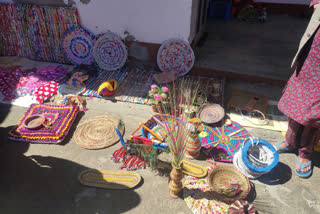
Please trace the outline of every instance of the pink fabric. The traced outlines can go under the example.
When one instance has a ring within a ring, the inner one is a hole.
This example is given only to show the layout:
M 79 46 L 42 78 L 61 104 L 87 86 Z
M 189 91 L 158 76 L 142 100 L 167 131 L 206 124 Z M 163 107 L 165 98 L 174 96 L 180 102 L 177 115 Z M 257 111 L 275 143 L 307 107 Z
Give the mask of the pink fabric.
M 32 72 L 33 70 L 22 71 L 18 66 L 17 68 L 5 69 L 0 69 L 0 91 L 4 97 L 5 102 L 6 101 L 10 101 L 16 98 L 17 97 L 16 88 L 21 78 L 27 74 L 28 72 Z
M 311 155 L 314 150 L 314 146 L 316 145 L 320 138 L 320 130 L 315 128 L 307 127 L 304 126 L 298 123 L 290 118 L 288 118 L 288 130 L 285 137 L 286 138 L 285 142 L 286 146 L 290 147 L 291 148 L 298 148 L 299 154 L 300 157 L 305 158 L 310 158 Z
M 294 120 L 300 124 L 304 126 L 316 128 L 320 128 L 320 44 L 320 30 L 318 30 L 315 35 L 314 39 L 307 57 L 300 72 L 298 76 L 294 73 L 289 80 L 286 88 L 282 97 L 279 102 L 278 107 L 283 113 Z
M 47 80 L 39 76 L 32 74 L 32 75 L 24 77 L 21 78 L 17 86 L 17 92 L 18 96 L 24 96 L 29 94 L 30 95 L 34 92 L 36 88 L 37 88 L 45 83 L 47 83 Z
M 319 4 L 320 0 L 311 0 L 310 4 L 310 8 L 311 7 L 316 4 Z
M 42 104 L 43 102 L 44 101 L 56 94 L 57 94 L 57 89 L 58 91 L 59 84 L 53 81 L 51 81 L 49 82 L 44 84 L 37 88 L 35 92 L 34 91 L 34 95 L 39 103 Z

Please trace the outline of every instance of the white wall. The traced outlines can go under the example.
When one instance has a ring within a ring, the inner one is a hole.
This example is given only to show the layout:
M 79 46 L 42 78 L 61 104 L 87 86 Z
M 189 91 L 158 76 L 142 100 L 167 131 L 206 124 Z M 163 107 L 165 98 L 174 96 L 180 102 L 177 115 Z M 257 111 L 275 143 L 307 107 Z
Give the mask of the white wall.
M 124 37 L 124 32 L 127 31 L 139 41 L 154 43 L 161 43 L 168 38 L 177 37 L 185 40 L 189 39 L 191 23 L 192 0 L 91 0 L 86 5 L 79 0 L 72 0 L 75 2 L 78 9 L 82 25 L 94 34 L 99 34 L 110 30 Z M 0 2 L 7 3 L 12 3 L 12 0 L 0 0 Z M 68 0 L 62 0 L 67 4 Z M 39 0 L 35 2 L 42 2 Z
M 127 31 L 139 41 L 155 43 L 161 43 L 165 40 L 172 37 L 178 37 L 185 40 L 188 40 L 190 33 L 192 0 L 92 0 L 87 4 L 80 3 L 80 0 L 75 0 L 81 19 L 81 22 L 83 26 L 95 34 L 103 33 L 109 30 L 119 34 L 124 37 L 124 32 Z

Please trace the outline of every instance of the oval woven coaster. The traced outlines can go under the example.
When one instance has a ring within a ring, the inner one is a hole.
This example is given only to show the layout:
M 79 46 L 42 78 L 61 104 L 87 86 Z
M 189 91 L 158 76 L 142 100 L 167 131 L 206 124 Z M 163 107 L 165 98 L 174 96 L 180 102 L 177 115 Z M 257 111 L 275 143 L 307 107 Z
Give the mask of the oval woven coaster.
M 115 131 L 115 128 L 119 128 L 118 129 L 123 136 L 124 130 L 124 125 L 118 118 L 110 116 L 98 116 L 83 122 L 77 128 L 74 134 L 75 140 L 78 145 L 83 148 L 88 149 L 100 149 L 108 147 L 114 144 L 120 140 L 119 137 Z

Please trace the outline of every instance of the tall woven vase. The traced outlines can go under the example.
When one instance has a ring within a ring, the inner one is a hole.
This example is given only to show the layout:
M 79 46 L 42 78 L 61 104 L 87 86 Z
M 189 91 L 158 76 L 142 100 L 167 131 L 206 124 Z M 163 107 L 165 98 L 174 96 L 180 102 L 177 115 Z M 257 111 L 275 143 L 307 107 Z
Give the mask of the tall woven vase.
M 172 170 L 170 174 L 170 177 L 171 179 L 169 183 L 169 193 L 172 198 L 179 198 L 180 195 L 183 187 L 182 183 L 183 173 L 181 166 L 180 167 L 176 167 L 172 165 Z
M 200 154 L 201 147 L 201 143 L 198 136 L 198 133 L 194 133 L 196 134 L 190 134 L 187 140 L 186 149 L 186 154 L 185 152 L 186 157 L 193 159 L 193 158 L 197 158 Z

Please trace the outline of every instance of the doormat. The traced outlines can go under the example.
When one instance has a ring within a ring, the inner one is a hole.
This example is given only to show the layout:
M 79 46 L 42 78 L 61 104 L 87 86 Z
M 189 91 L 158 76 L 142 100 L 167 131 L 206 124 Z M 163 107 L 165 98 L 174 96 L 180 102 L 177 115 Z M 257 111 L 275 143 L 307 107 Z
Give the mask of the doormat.
M 148 91 L 150 90 L 150 86 L 155 83 L 152 76 L 156 73 L 153 69 L 148 69 L 139 67 L 131 68 L 126 66 L 117 71 L 100 71 L 97 77 L 90 78 L 86 83 L 87 90 L 83 93 L 84 96 L 91 97 L 95 97 L 114 100 L 142 104 L 151 104 L 151 100 L 148 96 Z M 217 103 L 223 106 L 223 102 L 225 82 L 225 78 L 211 78 L 196 76 L 186 76 L 185 78 L 191 79 L 194 85 L 200 85 L 199 89 L 205 94 L 205 98 L 206 102 L 210 102 Z M 118 85 L 116 92 L 113 96 L 105 97 L 98 94 L 98 89 L 101 84 L 109 79 L 113 79 L 117 81 Z
M 277 101 L 269 100 L 266 108 L 265 119 L 263 119 L 260 116 L 256 117 L 248 115 L 246 115 L 242 112 L 234 110 L 230 110 L 230 112 L 226 114 L 229 116 L 231 120 L 238 122 L 240 124 L 245 127 L 249 127 L 260 128 L 269 130 L 280 131 L 287 131 L 288 127 L 287 118 L 287 116 L 283 114 L 278 110 L 277 105 Z

